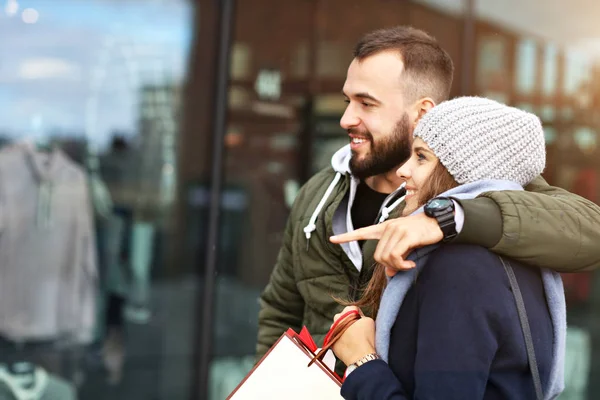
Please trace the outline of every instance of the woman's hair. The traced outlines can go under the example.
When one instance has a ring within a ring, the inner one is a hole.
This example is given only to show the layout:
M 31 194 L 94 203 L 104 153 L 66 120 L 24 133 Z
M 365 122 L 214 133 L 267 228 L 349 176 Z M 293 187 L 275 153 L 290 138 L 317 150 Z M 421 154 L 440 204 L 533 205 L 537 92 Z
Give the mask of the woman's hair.
M 353 302 L 349 302 L 339 301 L 344 305 L 351 305 L 356 306 L 366 311 L 374 317 L 377 315 L 382 294 L 387 284 L 387 280 L 384 266 L 377 263 L 374 266 L 372 276 L 364 290 L 360 300 Z M 420 206 L 424 205 L 427 201 L 444 192 L 459 185 L 454 178 L 442 164 L 438 162 L 434 168 L 424 187 L 419 190 L 420 193 L 418 198 Z
M 459 185 L 454 178 L 448 171 L 444 165 L 439 161 L 431 173 L 431 174 L 423 186 L 419 191 L 418 201 L 419 207 L 424 205 L 431 199 L 442 193 L 447 191 Z

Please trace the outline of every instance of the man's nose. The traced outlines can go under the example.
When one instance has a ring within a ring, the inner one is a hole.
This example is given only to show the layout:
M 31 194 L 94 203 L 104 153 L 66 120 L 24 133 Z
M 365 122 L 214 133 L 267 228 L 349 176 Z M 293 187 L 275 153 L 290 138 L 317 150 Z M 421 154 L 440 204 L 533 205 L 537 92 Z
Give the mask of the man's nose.
M 349 105 L 346 109 L 340 121 L 340 125 L 343 129 L 347 130 L 354 127 L 358 126 L 360 124 L 360 120 L 357 115 L 353 112 L 352 107 Z

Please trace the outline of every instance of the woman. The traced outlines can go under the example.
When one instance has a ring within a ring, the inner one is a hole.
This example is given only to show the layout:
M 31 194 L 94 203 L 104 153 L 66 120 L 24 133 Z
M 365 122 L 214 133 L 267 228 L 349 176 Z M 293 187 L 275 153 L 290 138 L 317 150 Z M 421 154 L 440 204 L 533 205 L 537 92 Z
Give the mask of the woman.
M 558 274 L 521 265 L 511 260 L 503 260 L 483 247 L 448 244 L 416 250 L 410 256 L 417 266 L 387 279 L 383 267 L 377 266 L 363 297 L 355 306 L 373 311 L 378 321 L 363 317 L 353 324 L 333 346 L 334 353 L 349 367 L 341 394 L 348 399 L 519 399 L 554 398 L 563 390 L 563 364 L 566 327 L 566 316 L 562 283 Z M 492 190 L 519 190 L 543 171 L 545 164 L 544 134 L 538 117 L 484 98 L 464 97 L 442 103 L 427 113 L 415 128 L 411 158 L 396 172 L 406 183 L 407 192 L 403 216 L 421 212 L 428 201 L 435 197 L 448 204 Z M 514 271 L 527 313 L 536 361 L 530 364 L 524 333 L 508 275 L 509 269 Z M 540 384 L 536 391 L 532 366 L 538 367 Z

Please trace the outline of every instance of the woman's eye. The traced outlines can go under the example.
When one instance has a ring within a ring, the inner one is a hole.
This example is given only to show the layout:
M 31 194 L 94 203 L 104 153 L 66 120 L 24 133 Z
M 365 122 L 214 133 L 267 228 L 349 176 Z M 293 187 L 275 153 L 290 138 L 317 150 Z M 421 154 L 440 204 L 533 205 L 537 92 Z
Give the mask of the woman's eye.
M 417 153 L 417 157 L 419 161 L 423 161 L 426 160 L 425 156 L 421 153 Z

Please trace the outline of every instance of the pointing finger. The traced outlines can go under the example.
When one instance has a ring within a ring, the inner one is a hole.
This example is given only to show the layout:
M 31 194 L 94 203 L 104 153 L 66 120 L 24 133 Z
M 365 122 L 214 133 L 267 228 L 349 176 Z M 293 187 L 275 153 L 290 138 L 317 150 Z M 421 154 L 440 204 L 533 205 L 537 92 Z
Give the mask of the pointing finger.
M 353 241 L 360 240 L 380 239 L 385 227 L 382 223 L 377 225 L 375 225 L 359 229 L 346 233 L 330 237 L 330 242 L 337 244 L 345 243 Z

